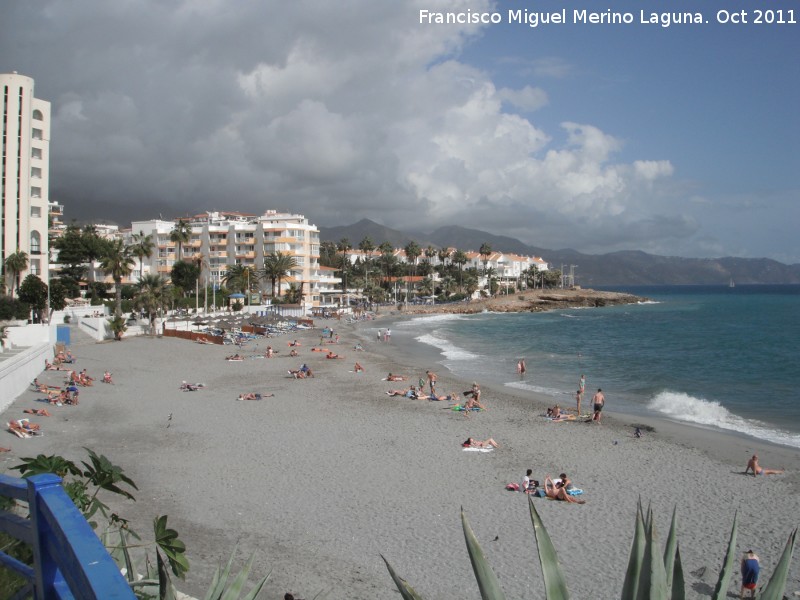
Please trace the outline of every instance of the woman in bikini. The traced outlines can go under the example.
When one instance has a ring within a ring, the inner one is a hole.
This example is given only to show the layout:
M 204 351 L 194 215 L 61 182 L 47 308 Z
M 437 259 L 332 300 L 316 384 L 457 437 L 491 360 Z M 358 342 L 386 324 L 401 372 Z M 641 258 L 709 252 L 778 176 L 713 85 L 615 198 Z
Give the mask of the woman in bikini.
M 564 502 L 573 503 L 584 504 L 585 500 L 578 499 L 568 494 L 566 487 L 562 481 L 558 483 L 554 483 L 550 476 L 548 475 L 545 480 L 545 492 L 548 497 L 557 500 L 566 501 Z
M 491 438 L 483 441 L 473 439 L 474 438 L 470 437 L 461 445 L 466 448 L 472 447 L 473 448 L 499 448 L 499 444 Z

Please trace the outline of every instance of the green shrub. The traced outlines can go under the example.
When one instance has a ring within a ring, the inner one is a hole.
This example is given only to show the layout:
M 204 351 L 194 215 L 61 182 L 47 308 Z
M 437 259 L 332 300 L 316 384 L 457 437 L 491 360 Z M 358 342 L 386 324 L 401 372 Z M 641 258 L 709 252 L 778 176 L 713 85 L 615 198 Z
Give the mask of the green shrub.
M 30 316 L 30 306 L 26 303 L 18 299 L 2 296 L 0 299 L 0 320 L 28 320 Z

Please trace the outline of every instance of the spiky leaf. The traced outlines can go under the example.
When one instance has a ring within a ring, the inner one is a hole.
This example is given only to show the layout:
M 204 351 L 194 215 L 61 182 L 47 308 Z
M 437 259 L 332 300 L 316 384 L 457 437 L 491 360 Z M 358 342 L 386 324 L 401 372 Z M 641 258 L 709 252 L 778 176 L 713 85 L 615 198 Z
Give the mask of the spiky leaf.
M 672 588 L 672 582 L 675 554 L 677 543 L 677 504 L 673 510 L 672 518 L 664 553 L 664 566 L 667 578 L 667 587 Z
M 760 600 L 780 600 L 784 597 L 784 593 L 788 572 L 790 566 L 797 533 L 797 528 L 790 535 L 778 564 L 771 578 L 759 597 Z
M 500 587 L 499 582 L 496 576 L 489 565 L 474 533 L 469 525 L 462 506 L 461 515 L 462 525 L 469 555 L 479 588 L 483 600 L 505 600 L 505 596 Z
M 381 557 L 384 561 L 391 576 L 401 595 L 404 600 L 424 600 L 418 594 L 407 582 L 398 575 L 396 573 L 385 557 L 382 554 Z
M 569 600 L 569 595 L 565 578 L 561 569 L 556 550 L 546 529 L 536 509 L 531 496 L 529 494 L 528 499 L 530 515 L 534 530 L 542 573 L 545 585 L 545 596 L 547 600 Z
M 186 548 L 184 543 L 178 539 L 178 533 L 174 530 L 167 527 L 167 515 L 157 517 L 154 521 L 154 533 L 156 544 L 165 554 L 173 572 L 177 577 L 184 578 L 185 574 L 189 569 L 189 562 L 185 555 Z
M 622 591 L 621 600 L 635 600 L 637 594 L 646 544 L 645 537 L 645 530 L 641 504 L 641 499 L 637 503 L 637 508 L 634 537 Z
M 722 568 L 711 600 L 723 600 L 727 595 L 727 591 L 733 572 L 736 548 L 736 541 L 738 529 L 738 510 L 734 516 L 733 523 L 728 546 Z
M 169 573 L 159 551 L 156 549 L 159 587 L 159 600 L 176 600 L 176 594 L 170 578 Z
M 659 600 L 667 598 L 668 592 L 662 556 L 659 548 L 654 516 L 652 512 L 648 511 L 650 516 L 646 536 L 645 550 L 637 595 L 637 600 Z
M 685 583 L 679 549 L 679 545 L 676 545 L 673 576 L 671 586 L 671 600 L 685 600 Z

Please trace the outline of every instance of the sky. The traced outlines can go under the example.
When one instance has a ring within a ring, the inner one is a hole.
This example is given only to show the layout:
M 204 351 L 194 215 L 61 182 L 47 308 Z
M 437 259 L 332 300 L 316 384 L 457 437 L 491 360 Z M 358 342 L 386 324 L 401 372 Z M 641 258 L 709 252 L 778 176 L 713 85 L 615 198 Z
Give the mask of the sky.
M 35 80 L 35 96 L 52 103 L 50 198 L 64 204 L 66 220 L 106 219 L 128 227 L 132 219 L 171 218 L 215 209 L 259 214 L 268 209 L 299 212 L 319 227 L 349 225 L 365 217 L 398 230 L 427 233 L 443 225 L 458 225 L 510 236 L 542 248 L 571 248 L 591 254 L 628 250 L 687 257 L 768 257 L 787 263 L 800 263 L 800 146 L 800 4 L 786 0 L 755 1 L 561 0 L 362 0 L 277 2 L 273 0 L 68 0 L 10 1 L 0 20 L 0 73 L 16 71 Z M 649 23 L 651 12 L 698 12 L 702 23 Z M 575 13 L 620 13 L 633 22 L 618 24 L 575 22 Z M 565 23 L 513 22 L 513 11 L 565 15 Z M 500 22 L 437 23 L 420 15 L 451 12 Z

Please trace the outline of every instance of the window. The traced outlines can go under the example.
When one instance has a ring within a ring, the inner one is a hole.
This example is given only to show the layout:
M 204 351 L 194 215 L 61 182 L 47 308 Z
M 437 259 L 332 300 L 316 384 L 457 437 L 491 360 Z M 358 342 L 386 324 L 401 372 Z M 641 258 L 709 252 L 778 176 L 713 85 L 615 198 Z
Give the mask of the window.
M 41 238 L 40 234 L 36 231 L 32 231 L 30 237 L 30 250 L 31 254 L 40 254 L 41 252 L 40 243 L 41 245 Z
M 32 158 L 37 159 L 42 159 L 42 149 L 40 148 L 34 148 L 36 147 L 32 148 Z
M 34 198 L 41 198 L 41 188 L 39 187 L 32 187 L 31 190 L 31 197 Z
M 41 111 L 37 109 L 35 109 L 32 114 L 32 118 L 35 120 L 42 121 L 43 119 L 43 115 Z
M 35 206 L 31 206 L 30 216 L 33 218 L 40 218 L 41 216 L 41 207 Z
M 43 140 L 43 133 L 41 129 L 34 128 L 32 131 L 32 138 L 35 140 Z
M 32 167 L 31 170 L 31 177 L 37 179 L 41 179 L 42 173 L 42 169 L 39 167 Z
M 41 274 L 40 262 L 37 258 L 36 260 L 31 260 L 29 264 L 29 273 L 38 276 Z

